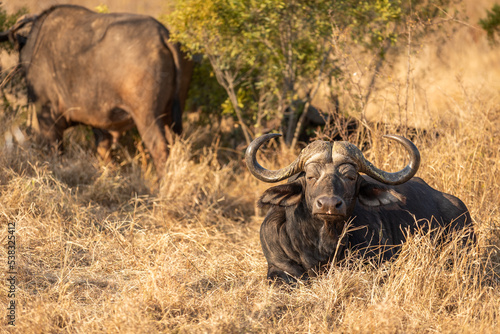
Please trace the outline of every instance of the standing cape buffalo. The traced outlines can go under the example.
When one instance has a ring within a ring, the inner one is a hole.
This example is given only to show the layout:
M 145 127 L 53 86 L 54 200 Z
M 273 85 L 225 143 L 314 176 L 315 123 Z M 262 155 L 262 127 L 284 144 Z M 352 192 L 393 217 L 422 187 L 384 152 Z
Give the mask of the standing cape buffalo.
M 382 255 L 382 259 L 388 259 L 396 254 L 406 235 L 406 230 L 412 231 L 420 226 L 443 227 L 448 231 L 472 227 L 470 214 L 463 202 L 454 196 L 440 192 L 432 188 L 419 178 L 413 178 L 420 165 L 420 153 L 410 140 L 394 135 L 384 136 L 400 143 L 410 154 L 410 163 L 399 172 L 391 173 L 380 170 L 370 163 L 356 146 L 347 142 L 336 142 L 316 141 L 304 148 L 296 160 L 287 167 L 276 171 L 268 170 L 257 164 L 256 153 L 261 145 L 278 134 L 268 134 L 254 140 L 246 151 L 246 164 L 253 175 L 264 182 L 276 182 L 291 177 L 290 182 L 267 189 L 259 200 L 259 205 L 269 205 L 270 209 L 261 227 L 261 240 L 263 251 L 268 263 L 268 279 L 280 278 L 289 283 L 299 278 L 306 278 L 333 259 L 336 254 L 340 258 L 346 248 L 361 250 L 366 256 Z M 339 240 L 348 220 L 351 225 L 343 240 Z M 369 175 L 363 177 L 360 172 Z
M 145 144 L 152 156 L 160 175 L 168 155 L 168 143 L 172 138 L 171 128 L 176 134 L 182 131 L 181 115 L 193 64 L 183 58 L 178 47 L 168 41 L 170 33 L 161 23 L 148 16 L 121 13 L 99 14 L 79 6 L 61 5 L 52 7 L 39 15 L 19 20 L 9 31 L 0 33 L 0 42 L 9 40 L 15 44 L 20 52 L 20 63 L 26 75 L 30 100 L 37 102 L 37 114 L 41 135 L 50 143 L 60 148 L 64 129 L 79 124 L 86 124 L 93 127 L 98 151 L 103 156 L 107 155 L 112 143 L 120 134 L 136 125 Z M 33 26 L 27 36 L 18 32 L 29 23 Z

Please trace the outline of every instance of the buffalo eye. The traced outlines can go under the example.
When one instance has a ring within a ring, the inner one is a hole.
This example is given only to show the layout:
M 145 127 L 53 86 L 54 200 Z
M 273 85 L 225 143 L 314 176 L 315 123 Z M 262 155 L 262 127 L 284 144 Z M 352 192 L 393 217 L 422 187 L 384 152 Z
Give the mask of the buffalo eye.
M 319 164 L 312 163 L 306 167 L 306 178 L 307 182 L 315 183 L 319 178 L 321 173 L 318 169 L 321 167 L 317 165 Z
M 356 170 L 354 166 L 350 164 L 344 164 L 339 167 L 339 172 L 343 177 L 348 179 L 352 181 L 356 180 L 358 175 Z
M 308 182 L 314 182 L 319 178 L 315 175 L 309 175 L 306 177 Z
M 306 173 L 306 180 L 311 183 L 312 183 L 316 182 L 319 178 L 319 173 L 316 171 L 312 171 L 308 173 Z

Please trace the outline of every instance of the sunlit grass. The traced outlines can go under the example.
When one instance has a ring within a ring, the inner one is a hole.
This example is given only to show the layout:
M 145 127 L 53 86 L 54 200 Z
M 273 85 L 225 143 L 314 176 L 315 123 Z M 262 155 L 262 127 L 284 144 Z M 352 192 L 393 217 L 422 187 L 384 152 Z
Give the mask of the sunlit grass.
M 380 265 L 353 257 L 293 289 L 284 289 L 268 284 L 265 278 L 267 266 L 259 241 L 259 229 L 265 213 L 255 206 L 256 198 L 270 186 L 251 177 L 243 162 L 243 151 L 223 146 L 223 133 L 214 133 L 214 127 L 186 124 L 186 134 L 172 146 L 164 178 L 156 183 L 154 168 L 141 146 L 135 156 L 121 147 L 119 162 L 107 166 L 97 159 L 87 138 L 76 130 L 67 136 L 67 150 L 62 157 L 51 154 L 28 139 L 25 145 L 2 151 L 0 158 L 0 259 L 6 259 L 7 222 L 16 222 L 17 290 L 16 326 L 7 329 L 19 333 L 87 333 L 224 332 L 401 333 L 490 333 L 498 331 L 500 304 L 500 113 L 497 82 L 489 86 L 480 80 L 466 83 L 443 70 L 439 72 L 440 94 L 425 95 L 419 106 L 432 114 L 432 129 L 439 133 L 439 137 L 417 136 L 414 141 L 421 153 L 422 163 L 417 175 L 434 188 L 458 196 L 470 209 L 478 244 L 464 246 L 458 236 L 453 236 L 443 245 L 438 244 L 434 236 L 424 233 L 410 236 L 397 259 Z M 393 171 L 402 168 L 407 158 L 400 147 L 381 137 L 394 129 L 390 126 L 373 129 L 365 156 L 380 168 Z M 278 168 L 291 162 L 298 152 L 291 152 L 273 143 L 257 156 L 260 163 L 269 168 Z M 8 305 L 6 285 L 1 285 L 0 305 Z M 7 281 L 6 260 L 0 263 L 0 281 Z M 423 84 L 430 75 L 423 70 L 414 79 Z M 378 97 L 389 106 L 387 92 L 378 92 Z M 0 125 L 0 135 L 5 134 L 7 126 Z M 4 320 L 5 308 L 1 308 L 0 319 Z M 111 10 L 115 9 L 114 3 L 107 3 Z M 410 122 L 419 116 L 413 113 Z
M 0 169 L 0 218 L 4 227 L 8 221 L 17 221 L 18 291 L 16 298 L 19 305 L 15 330 L 19 332 L 150 332 L 159 330 L 189 332 L 298 332 L 418 332 L 427 331 L 450 332 L 490 332 L 496 329 L 500 307 L 498 276 L 500 235 L 499 216 L 499 124 L 492 118 L 496 111 L 469 106 L 471 122 L 440 130 L 438 139 L 415 138 L 423 159 L 419 175 L 435 188 L 457 195 L 469 206 L 478 238 L 478 245 L 465 249 L 455 238 L 441 248 L 430 235 L 420 234 L 410 238 L 395 261 L 379 266 L 353 259 L 290 291 L 269 286 L 265 279 L 266 262 L 261 251 L 258 232 L 262 218 L 254 205 L 257 196 L 268 186 L 251 177 L 238 157 L 220 159 L 218 141 L 203 147 L 206 136 L 203 129 L 197 129 L 172 147 L 165 177 L 156 187 L 149 168 L 141 173 L 141 162 L 134 158 L 122 167 L 101 165 L 91 150 L 83 150 L 75 143 L 63 157 L 49 155 L 37 147 L 20 148 L 2 155 Z M 398 169 L 406 162 L 401 150 L 374 132 L 374 145 L 365 154 L 383 169 Z M 286 165 L 295 154 L 270 147 L 259 159 L 270 168 Z M 0 231 L 0 239 L 5 240 L 6 228 Z M 6 294 L 1 294 L 2 304 L 7 302 Z

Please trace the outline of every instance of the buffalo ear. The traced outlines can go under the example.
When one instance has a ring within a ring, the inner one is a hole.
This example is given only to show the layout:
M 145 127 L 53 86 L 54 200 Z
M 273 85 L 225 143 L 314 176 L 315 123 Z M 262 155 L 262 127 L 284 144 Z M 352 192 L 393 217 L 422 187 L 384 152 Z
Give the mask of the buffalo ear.
M 25 36 L 19 35 L 21 34 L 16 34 L 15 39 L 16 37 L 16 40 L 15 47 L 17 51 L 19 51 L 26 45 L 27 41 L 28 38 Z
M 280 206 L 284 207 L 291 206 L 298 204 L 302 198 L 302 183 L 300 181 L 296 181 L 272 187 L 266 190 L 258 201 L 258 205 L 261 207 L 265 205 L 273 205 Z
M 361 184 L 359 189 L 358 198 L 359 202 L 365 206 L 374 207 L 386 205 L 394 203 L 405 203 L 407 199 L 403 195 L 397 192 L 393 189 L 385 185 L 374 183 L 364 180 Z

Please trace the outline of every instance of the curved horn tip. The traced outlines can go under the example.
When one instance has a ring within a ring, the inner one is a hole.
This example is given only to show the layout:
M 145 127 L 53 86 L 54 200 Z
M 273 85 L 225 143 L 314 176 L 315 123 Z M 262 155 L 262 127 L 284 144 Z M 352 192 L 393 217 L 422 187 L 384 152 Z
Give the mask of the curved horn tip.
M 407 150 L 410 155 L 410 161 L 407 167 L 411 170 L 407 177 L 403 178 L 399 182 L 403 183 L 405 182 L 415 175 L 419 168 L 421 158 L 420 153 L 418 149 L 414 143 L 410 140 L 402 136 L 390 134 L 382 136 L 398 142 L 404 146 Z
M 281 136 L 282 134 L 272 133 L 270 134 L 263 135 L 253 140 L 246 150 L 245 157 L 245 161 L 248 169 L 254 176 L 260 180 L 265 182 L 272 183 L 280 181 L 289 177 L 297 172 L 298 158 L 288 166 L 284 168 L 277 170 L 268 170 L 260 165 L 256 160 L 256 156 L 257 152 L 261 145 L 273 138 Z
M 411 142 L 410 140 L 402 136 L 391 134 L 387 134 L 382 136 L 383 138 L 387 138 L 399 141 L 401 140 L 405 141 L 409 141 Z
M 257 149 L 264 143 L 272 139 L 273 138 L 282 136 L 281 134 L 275 133 L 271 133 L 269 134 L 265 134 L 253 140 L 248 146 L 246 152 L 248 154 L 253 150 Z
M 397 141 L 403 144 L 405 144 L 405 143 L 417 149 L 416 145 L 409 139 L 399 135 L 389 134 L 385 134 L 387 135 L 383 135 L 383 138 L 387 138 L 392 140 Z
M 9 41 L 10 30 L 5 31 L 1 32 L 0 33 L 0 42 L 4 42 Z
M 268 133 L 263 135 L 258 138 L 257 139 L 265 137 L 266 138 L 273 139 L 271 138 L 280 137 L 283 135 L 279 133 Z
M 269 133 L 262 136 L 267 136 L 271 138 L 280 137 L 283 135 L 279 133 Z
M 418 170 L 420 163 L 420 154 L 418 149 L 413 142 L 408 139 L 398 135 L 384 135 L 383 137 L 396 141 L 402 145 L 403 145 L 407 152 L 410 156 L 410 160 L 407 166 L 403 169 L 397 172 L 391 173 L 380 170 L 372 165 L 368 160 L 363 168 L 365 168 L 364 172 L 368 175 L 383 183 L 387 184 L 396 185 L 401 184 L 408 181 L 415 175 Z
M 418 149 L 414 143 L 410 140 L 402 136 L 391 134 L 390 134 L 383 135 L 383 138 L 387 138 L 396 141 L 409 148 L 415 153 L 419 155 L 419 153 Z

